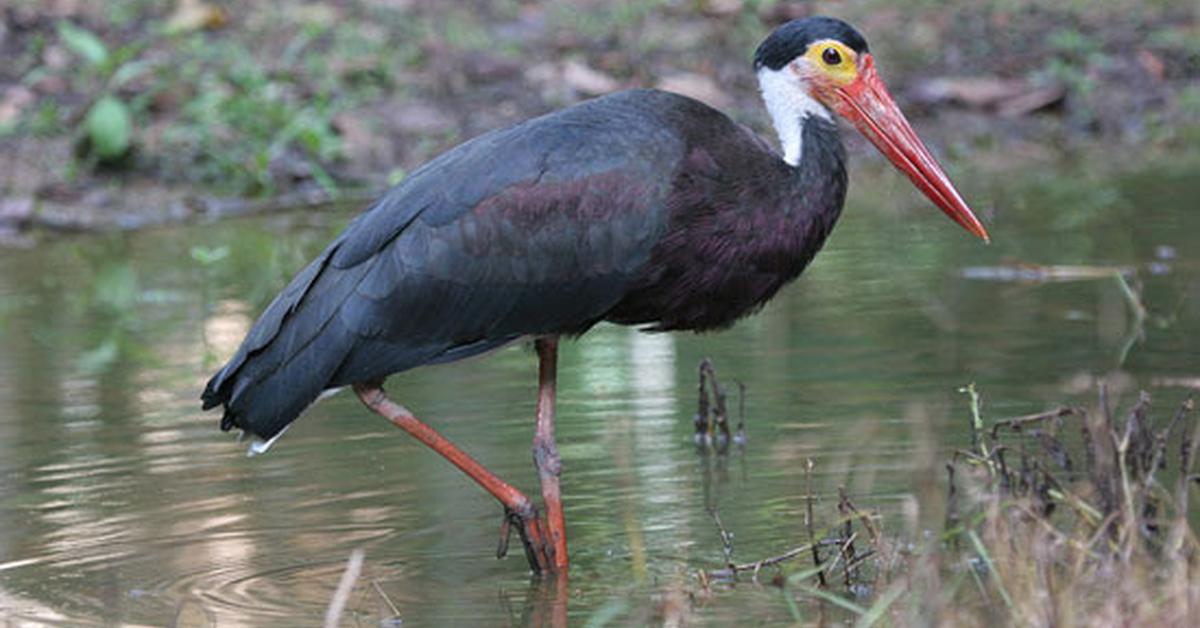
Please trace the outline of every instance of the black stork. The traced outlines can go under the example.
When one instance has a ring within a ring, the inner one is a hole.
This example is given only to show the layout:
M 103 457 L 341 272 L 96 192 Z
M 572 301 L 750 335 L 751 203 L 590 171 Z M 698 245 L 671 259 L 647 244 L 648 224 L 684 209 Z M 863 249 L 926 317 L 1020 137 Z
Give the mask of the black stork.
M 280 293 L 261 315 L 232 359 L 210 380 L 203 394 L 203 408 L 224 407 L 221 429 L 239 428 L 269 444 L 323 392 L 351 385 L 363 403 L 445 457 L 503 503 L 502 556 L 511 526 L 516 526 L 532 570 L 565 572 L 568 563 L 554 431 L 556 362 L 559 337 L 579 335 L 602 320 L 652 331 L 721 329 L 756 310 L 802 271 L 824 243 L 841 211 L 847 187 L 844 150 L 831 111 L 847 119 L 948 216 L 985 241 L 987 233 L 889 96 L 862 35 L 844 21 L 812 16 L 780 25 L 758 48 L 753 62 L 764 100 L 782 146 L 782 155 L 755 133 L 701 102 L 668 92 L 644 89 L 615 93 L 477 137 L 433 159 L 375 201 Z M 533 455 L 547 513 L 543 520 L 532 501 L 386 396 L 381 385 L 387 376 L 416 367 L 466 358 L 532 336 L 540 363 Z

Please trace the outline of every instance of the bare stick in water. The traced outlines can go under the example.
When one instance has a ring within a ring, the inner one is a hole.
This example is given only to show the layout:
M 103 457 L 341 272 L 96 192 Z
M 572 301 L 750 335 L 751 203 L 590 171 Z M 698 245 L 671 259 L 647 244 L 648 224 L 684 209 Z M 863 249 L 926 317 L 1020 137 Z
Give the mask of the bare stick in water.
M 325 615 L 324 628 L 336 628 L 343 610 L 347 602 L 361 571 L 364 555 L 364 551 L 360 548 L 352 551 L 345 569 L 340 579 L 339 583 Z
M 806 459 L 805 468 L 806 496 L 806 527 L 814 565 L 819 569 L 817 573 L 820 586 L 822 589 L 826 588 L 825 574 L 821 562 L 819 550 L 814 531 L 812 482 L 811 477 L 814 466 L 812 459 Z

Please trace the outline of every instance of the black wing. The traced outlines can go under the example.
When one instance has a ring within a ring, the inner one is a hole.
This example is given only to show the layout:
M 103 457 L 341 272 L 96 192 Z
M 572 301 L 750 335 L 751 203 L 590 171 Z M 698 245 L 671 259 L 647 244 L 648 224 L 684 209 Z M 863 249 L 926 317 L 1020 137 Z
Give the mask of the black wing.
M 472 140 L 434 159 L 386 194 L 361 215 L 268 306 L 230 362 L 210 380 L 203 396 L 205 409 L 225 405 L 222 428 L 238 427 L 269 439 L 299 415 L 325 389 L 378 378 L 419 365 L 453 360 L 483 352 L 528 334 L 579 333 L 596 323 L 618 302 L 667 226 L 666 199 L 685 150 L 682 141 L 659 117 L 681 98 L 659 92 L 637 91 L 602 98 Z

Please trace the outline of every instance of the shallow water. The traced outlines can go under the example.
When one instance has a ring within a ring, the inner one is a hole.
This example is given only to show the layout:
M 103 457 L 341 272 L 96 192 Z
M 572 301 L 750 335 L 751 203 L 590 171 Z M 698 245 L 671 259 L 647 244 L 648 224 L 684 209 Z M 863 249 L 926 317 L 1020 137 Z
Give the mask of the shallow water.
M 706 508 L 715 507 L 734 536 L 734 559 L 750 562 L 804 542 L 805 461 L 813 460 L 819 517 L 834 518 L 835 488 L 845 484 L 860 507 L 880 510 L 896 535 L 918 534 L 930 521 L 902 517 L 937 487 L 946 452 L 969 441 L 959 386 L 976 381 L 994 418 L 1091 400 L 1096 378 L 1106 378 L 1124 402 L 1144 387 L 1167 409 L 1200 381 L 1200 168 L 1195 157 L 1159 156 L 1138 170 L 1105 177 L 1083 162 L 1002 172 L 979 167 L 957 175 L 992 230 L 994 245 L 983 246 L 935 214 L 895 175 L 860 166 L 841 225 L 813 266 L 760 314 L 719 335 L 652 335 L 605 325 L 562 347 L 558 438 L 573 565 L 565 607 L 573 622 L 645 623 L 678 602 L 700 623 L 767 622 L 792 616 L 777 589 L 743 585 L 686 601 L 698 588 L 695 572 L 723 565 L 720 539 Z M 0 618 L 77 625 L 319 625 L 350 552 L 365 549 L 366 562 L 348 603 L 343 625 L 537 624 L 554 615 L 555 587 L 531 584 L 517 546 L 505 561 L 493 558 L 501 508 L 441 460 L 342 394 L 317 405 L 265 456 L 246 458 L 245 445 L 216 430 L 217 415 L 199 412 L 198 392 L 272 295 L 349 217 L 296 214 L 132 234 L 62 238 L 28 250 L 0 249 Z M 481 358 L 407 373 L 389 381 L 389 392 L 503 476 L 536 494 L 530 455 L 536 364 L 529 347 L 514 346 Z M 725 383 L 743 382 L 749 444 L 722 456 L 692 444 L 697 363 L 708 355 Z M 1086 269 L 1027 265 L 1120 267 L 1141 292 L 1149 317 L 1139 325 L 1117 279 Z

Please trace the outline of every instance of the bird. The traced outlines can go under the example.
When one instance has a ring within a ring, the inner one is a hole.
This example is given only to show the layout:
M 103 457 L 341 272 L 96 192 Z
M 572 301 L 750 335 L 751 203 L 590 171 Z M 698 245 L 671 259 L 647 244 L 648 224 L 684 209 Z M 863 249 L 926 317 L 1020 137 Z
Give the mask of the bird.
M 575 338 L 602 321 L 653 332 L 721 330 L 757 310 L 803 271 L 825 242 L 841 213 L 848 185 L 846 157 L 835 115 L 846 119 L 947 216 L 986 242 L 988 233 L 893 100 L 877 70 L 866 40 L 855 28 L 838 18 L 815 16 L 787 22 L 774 29 L 757 47 L 752 64 L 780 148 L 707 104 L 664 90 L 634 89 L 606 95 L 473 138 L 427 162 L 370 204 L 268 304 L 231 359 L 211 378 L 201 396 L 204 410 L 223 407 L 222 430 L 238 429 L 268 446 L 308 407 L 324 394 L 350 386 L 363 404 L 444 456 L 500 501 L 504 509 L 498 555 L 503 556 L 515 527 L 535 573 L 565 573 L 569 565 L 560 488 L 561 463 L 554 438 L 557 359 L 560 338 Z M 533 339 L 539 366 L 533 452 L 545 513 L 519 489 L 496 475 L 384 392 L 384 378 L 411 369 L 475 356 L 524 339 Z

